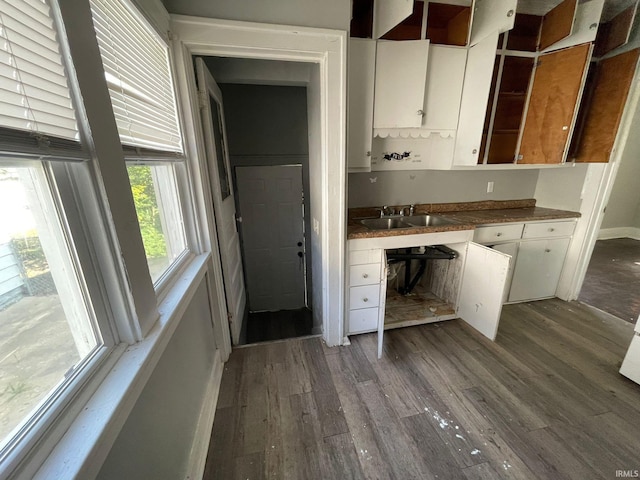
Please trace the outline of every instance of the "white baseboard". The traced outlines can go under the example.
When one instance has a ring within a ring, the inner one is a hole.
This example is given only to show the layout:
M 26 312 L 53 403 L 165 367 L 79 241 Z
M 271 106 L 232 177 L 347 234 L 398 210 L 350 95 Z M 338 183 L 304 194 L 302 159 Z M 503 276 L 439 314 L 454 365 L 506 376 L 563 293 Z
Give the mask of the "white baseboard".
M 617 228 L 600 229 L 598 236 L 598 240 L 602 240 L 620 238 L 629 238 L 633 239 L 640 240 L 640 228 L 630 227 L 619 227 Z
M 208 383 L 206 392 L 201 409 L 189 457 L 185 480 L 199 480 L 203 478 L 210 441 L 216 409 L 224 366 L 220 354 L 220 350 L 216 350 L 211 376 Z

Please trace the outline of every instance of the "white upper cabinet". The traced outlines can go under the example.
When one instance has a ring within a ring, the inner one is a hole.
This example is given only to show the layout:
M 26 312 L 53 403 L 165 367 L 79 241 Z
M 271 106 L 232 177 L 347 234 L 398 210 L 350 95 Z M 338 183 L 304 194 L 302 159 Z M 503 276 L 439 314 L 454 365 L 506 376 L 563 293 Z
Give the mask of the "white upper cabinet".
M 351 38 L 349 44 L 348 67 L 348 167 L 350 172 L 363 172 L 370 171 L 373 128 L 373 111 L 376 41 L 371 39 Z
M 373 38 L 377 39 L 381 37 L 412 14 L 414 1 L 412 0 L 374 0 L 374 7 L 373 30 Z
M 457 128 L 467 55 L 466 49 L 441 45 L 431 45 L 429 53 L 428 66 L 425 88 L 424 116 L 421 127 L 430 130 L 453 130 Z
M 379 41 L 377 46 L 376 59 L 375 89 L 374 106 L 374 128 L 419 128 L 422 124 L 424 112 L 425 81 L 427 72 L 429 45 L 429 40 L 418 40 L 414 41 Z
M 604 0 L 591 0 L 586 2 L 578 4 L 576 10 L 571 34 L 556 42 L 542 51 L 544 53 L 594 41 L 598 31 L 598 26 L 601 16 L 604 4 Z
M 504 32 L 513 28 L 515 19 L 515 15 L 517 0 L 475 0 L 473 3 L 473 14 L 471 18 L 471 25 L 468 45 L 472 46 L 477 44 L 486 38 L 495 34 Z
M 454 152 L 454 165 L 461 166 L 472 166 L 477 164 L 481 145 L 486 110 L 491 88 L 491 83 L 499 33 L 496 31 L 469 49 L 468 53 L 460 108 L 460 112 Z

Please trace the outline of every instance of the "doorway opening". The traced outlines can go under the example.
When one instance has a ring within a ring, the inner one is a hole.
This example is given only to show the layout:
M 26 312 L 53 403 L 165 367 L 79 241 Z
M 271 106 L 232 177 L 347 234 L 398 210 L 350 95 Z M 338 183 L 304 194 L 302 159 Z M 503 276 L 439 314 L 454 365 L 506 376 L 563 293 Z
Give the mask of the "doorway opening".
M 205 65 L 219 86 L 224 104 L 224 117 L 229 173 L 234 200 L 247 302 L 238 338 L 233 340 L 236 345 L 304 336 L 322 332 L 319 325 L 314 326 L 312 310 L 312 260 L 310 211 L 312 202 L 309 175 L 308 84 L 313 66 L 307 63 L 216 57 L 203 57 Z

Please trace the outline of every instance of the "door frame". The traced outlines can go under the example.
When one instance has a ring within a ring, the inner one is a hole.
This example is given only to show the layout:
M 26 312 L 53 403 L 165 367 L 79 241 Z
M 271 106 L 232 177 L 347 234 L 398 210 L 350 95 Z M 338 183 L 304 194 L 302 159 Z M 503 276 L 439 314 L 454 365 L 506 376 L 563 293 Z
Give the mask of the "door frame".
M 329 347 L 343 344 L 345 261 L 346 239 L 346 47 L 347 37 L 344 31 L 221 20 L 171 14 L 171 30 L 173 38 L 179 104 L 183 111 L 185 147 L 196 182 L 195 192 L 200 208 L 198 214 L 200 224 L 206 227 L 199 232 L 202 249 L 213 252 L 212 265 L 215 280 L 215 295 L 224 299 L 220 262 L 216 254 L 217 246 L 212 208 L 207 206 L 206 198 L 210 187 L 202 169 L 205 160 L 198 97 L 192 60 L 193 55 L 299 62 L 314 64 L 315 68 L 308 85 L 309 123 L 309 170 L 313 180 L 310 186 L 310 203 L 312 267 L 312 294 L 314 324 L 322 324 L 323 338 Z

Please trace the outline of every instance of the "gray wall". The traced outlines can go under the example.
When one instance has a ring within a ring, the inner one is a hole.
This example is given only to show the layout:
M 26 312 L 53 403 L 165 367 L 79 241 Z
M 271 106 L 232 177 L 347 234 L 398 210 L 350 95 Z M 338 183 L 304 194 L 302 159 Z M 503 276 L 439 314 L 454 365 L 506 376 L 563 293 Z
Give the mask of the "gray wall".
M 350 208 L 357 207 L 425 203 L 460 202 L 486 200 L 500 200 L 534 198 L 538 174 L 538 170 L 507 171 L 439 171 L 427 170 L 423 171 L 354 173 L 348 175 L 348 204 Z M 488 181 L 494 181 L 494 193 L 486 193 Z
M 223 19 L 289 25 L 325 28 L 343 30 L 349 30 L 351 0 L 325 0 L 321 1 L 313 0 L 163 0 L 164 5 L 170 13 L 198 16 Z
M 234 84 L 220 84 L 223 96 L 231 165 L 232 170 L 237 166 L 252 166 L 302 164 L 303 188 L 305 195 L 305 227 L 307 283 L 307 291 L 311 293 L 312 283 L 312 251 L 310 244 L 311 221 L 310 216 L 309 143 L 307 113 L 307 87 Z M 308 294 L 308 306 L 312 308 L 312 296 Z M 234 173 L 234 186 L 236 181 Z
M 640 108 L 637 109 L 632 122 L 630 135 L 624 149 L 619 168 L 602 224 L 601 229 L 632 227 L 640 228 L 640 134 Z
M 184 478 L 187 472 L 187 464 L 203 402 L 209 400 L 205 395 L 213 367 L 215 346 L 206 284 L 203 280 L 149 380 L 114 444 L 97 478 L 103 480 L 126 479 L 137 479 L 172 480 Z
M 263 155 L 308 155 L 307 105 L 306 88 L 289 86 L 247 85 L 221 84 L 228 135 L 230 156 Z

